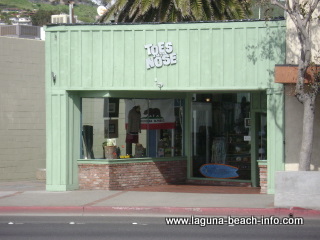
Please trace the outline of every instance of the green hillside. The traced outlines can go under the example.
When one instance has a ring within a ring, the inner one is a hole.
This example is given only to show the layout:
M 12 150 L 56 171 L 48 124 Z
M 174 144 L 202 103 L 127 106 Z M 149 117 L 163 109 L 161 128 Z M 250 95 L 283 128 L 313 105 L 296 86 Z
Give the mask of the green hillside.
M 0 7 L 3 8 L 18 8 L 27 10 L 31 10 L 35 7 L 33 7 L 33 3 L 27 0 L 0 0 Z
M 4 8 L 18 8 L 24 10 L 32 11 L 42 9 L 42 10 L 68 13 L 69 9 L 67 5 L 61 4 L 51 4 L 49 0 L 0 0 L 0 10 Z M 77 17 L 78 15 L 78 20 L 87 23 L 91 23 L 95 22 L 95 18 L 97 14 L 96 10 L 98 6 L 94 4 L 89 0 L 77 0 L 74 8 L 74 12 Z M 271 18 L 278 17 L 283 17 L 285 13 L 281 9 L 273 5 L 267 5 L 261 6 L 257 5 L 258 0 L 252 0 L 252 19 L 263 18 L 267 17 Z
M 27 10 L 31 11 L 40 9 L 50 11 L 55 11 L 68 12 L 68 6 L 63 4 L 57 4 L 55 5 L 48 2 L 50 1 L 32 0 L 0 0 L 0 9 L 7 8 L 18 8 L 22 10 Z M 75 2 L 80 2 L 74 6 L 74 14 L 79 17 L 77 19 L 86 23 L 91 23 L 95 22 L 95 18 L 97 14 L 96 10 L 97 6 L 93 4 L 90 0 L 80 0 L 82 1 L 77 1 Z

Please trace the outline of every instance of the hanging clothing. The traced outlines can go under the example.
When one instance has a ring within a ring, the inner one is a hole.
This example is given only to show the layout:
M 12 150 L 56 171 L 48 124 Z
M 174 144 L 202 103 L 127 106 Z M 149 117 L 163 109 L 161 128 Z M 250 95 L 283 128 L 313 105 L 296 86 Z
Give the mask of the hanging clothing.
M 128 118 L 127 133 L 134 132 L 141 132 L 141 117 L 140 108 L 139 106 L 135 106 L 129 111 L 128 116 Z M 138 107 L 140 109 L 137 111 Z
M 212 159 L 211 161 L 212 163 L 225 164 L 226 156 L 225 139 L 223 138 L 219 139 L 217 139 L 213 140 L 212 147 Z
M 139 137 L 138 132 L 129 132 L 128 134 L 127 132 L 126 139 L 126 143 L 138 143 L 139 141 Z

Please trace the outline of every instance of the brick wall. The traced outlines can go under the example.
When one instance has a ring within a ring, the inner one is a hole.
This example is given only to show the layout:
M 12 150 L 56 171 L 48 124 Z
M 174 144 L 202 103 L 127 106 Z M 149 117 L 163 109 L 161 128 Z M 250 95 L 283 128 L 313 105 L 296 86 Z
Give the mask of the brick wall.
M 178 160 L 176 161 L 143 162 L 122 163 L 116 164 L 79 164 L 79 185 L 80 189 L 92 190 L 94 189 L 117 190 L 122 190 L 132 188 L 168 184 L 184 183 L 186 181 L 187 173 L 187 160 Z
M 45 65 L 45 45 L 44 41 L 14 38 L 0 37 L 0 137 L 0 181 L 6 181 L 36 179 L 36 173 L 38 168 L 45 168 L 45 146 L 46 142 L 45 131 Z
M 267 193 L 267 165 L 259 165 L 259 172 L 260 182 L 260 186 L 261 188 L 260 193 Z

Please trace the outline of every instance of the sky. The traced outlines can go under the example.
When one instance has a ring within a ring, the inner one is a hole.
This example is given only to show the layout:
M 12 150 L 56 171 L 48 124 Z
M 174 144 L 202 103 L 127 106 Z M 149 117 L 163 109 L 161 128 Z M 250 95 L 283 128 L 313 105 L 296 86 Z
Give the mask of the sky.
M 92 2 L 97 4 L 98 5 L 102 5 L 101 0 L 91 0 Z M 112 0 L 111 3 L 112 4 L 116 1 L 114 0 Z
M 98 4 L 96 5 L 101 5 L 101 0 L 91 0 L 92 2 Z

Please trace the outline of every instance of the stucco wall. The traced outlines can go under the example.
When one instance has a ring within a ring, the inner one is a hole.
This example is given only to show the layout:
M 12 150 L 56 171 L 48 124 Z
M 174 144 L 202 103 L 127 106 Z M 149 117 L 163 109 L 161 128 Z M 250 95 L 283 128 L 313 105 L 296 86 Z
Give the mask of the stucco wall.
M 286 85 L 285 90 L 286 94 L 285 95 L 285 137 L 286 141 L 285 148 L 285 157 L 286 163 L 285 167 L 286 171 L 294 171 L 298 170 L 298 166 L 300 150 L 301 142 L 302 130 L 303 106 L 292 94 L 293 89 L 293 85 Z M 313 147 L 312 162 L 311 169 L 320 171 L 320 147 L 320 109 L 320 97 L 318 96 L 316 104 L 317 108 L 316 109 L 315 121 L 314 132 L 314 140 Z
M 285 108 L 286 144 L 285 156 L 286 162 L 285 170 L 290 171 L 294 171 L 298 170 L 299 154 L 301 144 L 302 128 L 303 107 L 292 94 L 294 90 L 291 85 L 286 85 L 285 104 Z M 286 62 L 288 64 L 298 64 L 300 50 L 295 27 L 290 17 L 287 17 L 287 21 Z M 318 97 L 316 105 L 316 113 L 314 131 L 313 157 L 311 169 L 316 170 L 320 170 L 320 162 L 319 155 L 320 151 L 319 147 L 320 141 L 320 113 L 319 109 L 320 103 L 320 98 Z M 320 63 L 320 39 L 319 35 L 320 29 L 319 20 L 313 18 L 312 24 L 312 61 L 318 64 Z M 320 5 L 312 17 L 314 18 L 318 16 L 320 11 Z
M 36 178 L 36 172 L 38 168 L 45 168 L 45 107 L 44 56 L 44 43 L 43 41 L 14 38 L 0 37 L 0 122 L 0 181 L 23 180 Z
M 300 51 L 299 42 L 297 36 L 296 28 L 294 24 L 289 16 L 287 16 L 287 27 L 286 40 L 287 38 L 286 47 L 286 60 L 287 64 L 298 64 L 299 57 Z M 317 19 L 320 13 L 320 4 L 317 9 L 315 11 L 313 15 L 313 20 L 311 21 L 312 45 L 312 57 L 313 55 L 312 61 L 319 64 L 320 62 L 320 39 L 319 34 L 318 34 L 320 30 L 319 19 Z

